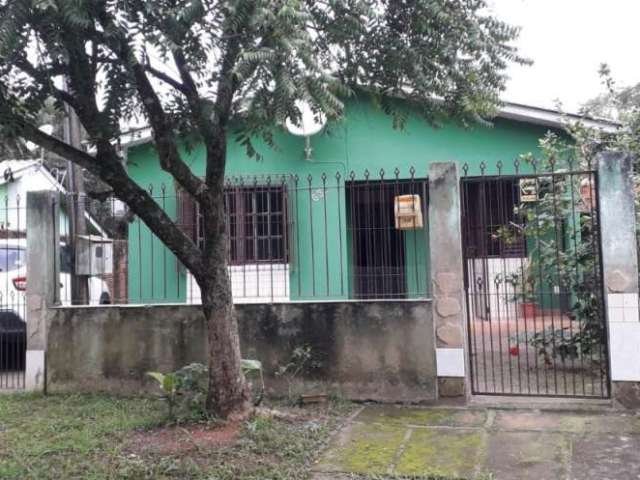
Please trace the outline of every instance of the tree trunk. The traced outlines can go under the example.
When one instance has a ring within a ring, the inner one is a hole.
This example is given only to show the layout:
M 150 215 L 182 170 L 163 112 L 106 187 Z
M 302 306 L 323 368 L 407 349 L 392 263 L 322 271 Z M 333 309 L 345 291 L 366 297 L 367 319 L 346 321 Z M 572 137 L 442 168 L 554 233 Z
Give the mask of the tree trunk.
M 208 411 L 222 418 L 244 415 L 250 407 L 248 386 L 241 371 L 241 357 L 237 321 L 231 298 L 224 291 L 229 289 L 226 272 L 217 272 L 206 286 L 201 286 L 203 310 L 208 326 L 208 351 L 209 385 L 206 406 Z
M 208 342 L 209 386 L 206 405 L 208 411 L 222 418 L 243 417 L 250 410 L 250 393 L 241 368 L 241 357 L 237 319 L 235 314 L 227 265 L 227 248 L 225 230 L 223 183 L 221 179 L 219 188 L 215 188 L 208 206 L 203 206 L 204 236 L 203 256 L 204 272 L 200 278 L 195 277 L 201 289 L 202 307 L 208 326 Z

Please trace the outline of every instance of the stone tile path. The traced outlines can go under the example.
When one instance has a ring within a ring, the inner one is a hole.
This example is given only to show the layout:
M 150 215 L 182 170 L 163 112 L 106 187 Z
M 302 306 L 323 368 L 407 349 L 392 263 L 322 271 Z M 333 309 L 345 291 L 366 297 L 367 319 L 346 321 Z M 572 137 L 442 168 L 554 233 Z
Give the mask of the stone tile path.
M 314 480 L 336 480 L 344 478 L 371 478 L 380 479 L 402 477 L 496 480 L 640 480 L 640 414 L 624 413 L 592 413 L 482 408 L 413 408 L 389 406 L 366 406 L 342 429 L 314 468 Z

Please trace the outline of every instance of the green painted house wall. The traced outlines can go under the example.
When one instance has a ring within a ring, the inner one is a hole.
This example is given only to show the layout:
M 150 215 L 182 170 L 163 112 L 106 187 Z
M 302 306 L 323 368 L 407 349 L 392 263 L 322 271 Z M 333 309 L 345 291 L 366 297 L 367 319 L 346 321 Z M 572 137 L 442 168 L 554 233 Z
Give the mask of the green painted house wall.
M 485 174 L 496 173 L 498 161 L 503 163 L 502 173 L 514 172 L 513 161 L 523 153 L 538 152 L 538 144 L 549 128 L 497 118 L 492 126 L 477 126 L 467 128 L 451 123 L 435 129 L 418 116 L 409 106 L 405 105 L 408 120 L 403 131 L 393 130 L 391 119 L 366 99 L 358 98 L 347 101 L 344 121 L 328 126 L 323 133 L 312 137 L 313 161 L 305 161 L 303 157 L 304 140 L 283 131 L 276 136 L 277 149 L 272 149 L 258 142 L 257 147 L 263 158 L 258 160 L 247 157 L 243 147 L 231 140 L 228 149 L 227 176 L 250 175 L 298 175 L 298 181 L 287 178 L 287 189 L 293 208 L 289 213 L 296 232 L 289 268 L 290 299 L 343 299 L 352 296 L 351 250 L 345 187 L 345 179 L 362 180 L 368 169 L 371 181 L 379 179 L 383 169 L 385 179 L 394 179 L 397 167 L 399 180 L 411 178 L 410 167 L 415 168 L 414 181 L 426 181 L 429 163 L 455 160 L 460 165 L 469 164 L 469 175 L 479 175 L 482 162 L 486 162 Z M 186 295 L 186 273 L 171 255 L 141 222 L 134 222 L 129 231 L 129 296 L 132 301 L 184 301 Z M 154 195 L 171 216 L 176 216 L 176 202 L 172 178 L 160 168 L 156 153 L 150 143 L 131 147 L 128 151 L 128 167 L 130 175 L 142 186 L 153 186 Z M 409 297 L 428 296 L 428 223 L 422 231 L 405 232 L 406 280 Z M 204 151 L 201 145 L 195 145 L 191 151 L 182 151 L 193 172 L 204 175 Z M 414 264 L 426 265 L 421 269 L 415 270 Z M 320 194 L 325 201 L 313 201 Z M 162 184 L 166 189 L 166 195 L 162 195 Z

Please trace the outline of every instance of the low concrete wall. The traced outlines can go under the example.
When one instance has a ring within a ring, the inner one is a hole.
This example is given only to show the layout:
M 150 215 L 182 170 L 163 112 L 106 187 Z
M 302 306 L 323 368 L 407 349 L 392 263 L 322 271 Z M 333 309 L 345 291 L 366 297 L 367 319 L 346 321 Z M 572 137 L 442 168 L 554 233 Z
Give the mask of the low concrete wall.
M 279 367 L 288 363 L 294 348 L 305 345 L 311 346 L 314 366 L 304 373 L 304 389 L 320 389 L 352 399 L 400 402 L 417 402 L 433 400 L 436 396 L 436 372 L 431 302 L 385 301 L 381 302 L 344 302 L 237 305 L 243 357 L 262 360 L 267 380 L 267 388 L 273 393 L 283 393 L 286 382 L 274 375 Z M 138 391 L 151 385 L 145 375 L 147 371 L 172 371 L 192 362 L 206 362 L 206 325 L 198 307 L 178 305 L 154 306 L 113 306 L 57 308 L 52 311 L 48 335 L 47 363 L 49 388 L 53 390 L 102 390 L 124 392 Z

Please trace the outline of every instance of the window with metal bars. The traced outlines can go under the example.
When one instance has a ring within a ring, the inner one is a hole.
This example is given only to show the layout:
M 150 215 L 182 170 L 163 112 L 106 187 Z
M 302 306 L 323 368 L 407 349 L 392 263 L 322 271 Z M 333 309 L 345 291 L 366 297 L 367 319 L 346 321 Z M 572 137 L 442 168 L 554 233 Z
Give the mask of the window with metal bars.
M 287 263 L 289 255 L 288 250 L 287 228 L 286 189 L 283 185 L 271 186 L 251 185 L 253 186 L 230 186 L 225 188 L 224 198 L 229 247 L 229 264 L 236 265 L 263 263 Z M 202 247 L 204 239 L 203 220 L 198 204 L 184 192 L 180 192 L 178 198 L 178 221 L 184 231 Z
M 513 178 L 485 178 L 480 177 L 464 180 L 462 184 L 464 209 L 463 228 L 463 234 L 465 238 L 466 256 L 476 258 L 485 257 L 518 258 L 526 256 L 526 243 L 522 233 L 524 218 L 516 212 L 520 201 L 520 191 L 518 180 Z

